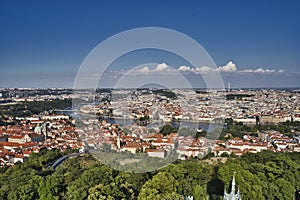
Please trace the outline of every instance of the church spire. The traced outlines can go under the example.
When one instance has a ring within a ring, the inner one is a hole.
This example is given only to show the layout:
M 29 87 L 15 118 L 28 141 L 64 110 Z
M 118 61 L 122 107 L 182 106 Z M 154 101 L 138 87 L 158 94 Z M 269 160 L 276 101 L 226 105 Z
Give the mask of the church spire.
M 237 197 L 241 199 L 240 190 L 238 186 L 238 188 Z
M 223 200 L 239 200 L 243 199 L 241 197 L 239 186 L 238 189 L 237 193 L 235 193 L 236 182 L 235 181 L 235 172 L 234 172 L 232 180 L 232 183 L 231 192 L 229 193 L 226 192 L 226 186 L 224 189 L 224 193 Z
M 232 184 L 231 193 L 235 194 L 235 173 L 237 172 L 234 172 L 233 179 L 232 180 Z
M 117 137 L 117 148 L 120 149 L 121 145 L 120 136 L 118 132 Z

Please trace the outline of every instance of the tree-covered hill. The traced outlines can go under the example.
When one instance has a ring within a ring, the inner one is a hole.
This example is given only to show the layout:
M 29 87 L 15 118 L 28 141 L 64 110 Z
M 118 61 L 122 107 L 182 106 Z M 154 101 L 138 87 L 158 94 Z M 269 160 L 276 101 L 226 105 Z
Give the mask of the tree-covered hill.
M 298 153 L 288 153 L 276 154 L 272 152 L 264 151 L 257 154 L 246 154 L 240 159 L 229 158 L 225 163 L 215 163 L 207 162 L 202 160 L 192 159 L 185 161 L 178 161 L 158 171 L 148 173 L 138 174 L 116 171 L 102 164 L 89 155 L 85 155 L 69 159 L 55 170 L 48 167 L 50 163 L 62 155 L 57 151 L 53 150 L 51 151 L 43 151 L 38 154 L 31 154 L 28 162 L 11 167 L 1 169 L 0 180 L 0 199 L 42 199 L 46 200 L 57 199 L 87 199 L 91 200 L 102 199 L 119 200 L 124 199 L 128 200 L 132 199 L 143 200 L 159 200 L 163 199 L 170 200 L 183 199 L 183 195 L 193 195 L 195 200 L 210 199 L 221 199 L 225 187 L 229 191 L 233 173 L 235 172 L 236 184 L 240 188 L 243 199 L 269 199 L 288 200 L 295 199 L 295 193 L 300 190 L 300 161 Z

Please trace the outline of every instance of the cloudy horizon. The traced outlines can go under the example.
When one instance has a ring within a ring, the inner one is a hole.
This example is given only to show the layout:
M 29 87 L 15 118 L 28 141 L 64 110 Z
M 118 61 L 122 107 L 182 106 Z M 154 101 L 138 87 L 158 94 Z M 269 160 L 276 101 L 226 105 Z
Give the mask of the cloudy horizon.
M 225 89 L 230 82 L 231 88 L 296 88 L 300 87 L 299 81 L 300 75 L 299 73 L 291 73 L 287 72 L 283 69 L 275 69 L 270 67 L 241 68 L 231 60 L 224 65 L 221 65 L 217 67 L 206 66 L 192 67 L 186 65 L 170 66 L 164 62 L 158 64 L 154 63 L 140 65 L 131 69 L 106 70 L 103 75 L 101 80 L 100 74 L 93 74 L 91 78 L 100 80 L 99 86 L 105 88 L 115 88 L 119 78 L 130 77 L 131 82 L 135 76 L 135 80 L 141 80 L 145 81 L 145 76 L 149 79 L 159 76 L 172 79 L 179 74 L 183 75 L 190 83 L 195 88 L 205 88 L 207 87 L 203 81 L 199 80 L 203 75 L 213 73 L 220 73 Z M 38 75 L 37 73 L 32 74 L 28 74 L 24 77 L 24 82 L 20 85 L 16 84 L 17 80 L 22 82 L 22 77 L 18 77 L 15 79 L 5 79 L 5 77 L 0 80 L 1 88 L 50 88 L 54 87 L 63 88 L 73 88 L 76 75 L 74 72 L 70 73 L 64 72 L 59 74 L 54 73 L 52 74 L 47 73 Z M 185 88 L 185 85 L 179 86 L 174 80 L 174 88 Z M 123 81 L 124 85 L 123 84 L 124 89 L 129 87 L 127 83 Z M 58 83 L 54 80 L 58 79 L 63 80 Z M 28 78 L 33 80 L 29 82 L 25 81 Z M 40 76 L 39 78 L 35 80 L 36 76 Z M 290 84 L 290 82 L 294 82 L 296 84 Z M 200 81 L 200 84 L 194 83 Z

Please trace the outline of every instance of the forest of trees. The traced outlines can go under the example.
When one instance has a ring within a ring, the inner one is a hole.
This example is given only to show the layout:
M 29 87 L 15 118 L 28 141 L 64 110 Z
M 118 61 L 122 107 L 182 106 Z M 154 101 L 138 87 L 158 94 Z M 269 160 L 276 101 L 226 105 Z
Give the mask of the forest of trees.
M 245 125 L 241 122 L 234 122 L 232 118 L 228 118 L 224 120 L 226 125 L 223 129 L 219 139 L 224 140 L 229 139 L 224 137 L 227 133 L 231 133 L 233 137 L 237 137 L 242 138 L 245 133 L 247 133 L 258 136 L 257 135 L 257 131 L 264 132 L 262 131 L 274 130 L 279 132 L 287 136 L 292 138 L 293 136 L 293 132 L 299 132 L 300 130 L 300 122 L 298 121 L 289 121 L 276 124 L 253 125 L 252 126 L 248 125 Z
M 8 116 L 21 117 L 27 117 L 36 114 L 36 115 L 46 111 L 53 111 L 56 109 L 64 109 L 72 107 L 72 99 L 63 99 L 65 100 L 57 99 L 53 99 L 55 100 L 37 101 L 28 101 L 22 102 L 18 104 L 12 105 L 1 105 L 0 108 L 0 112 L 1 116 L 8 115 Z
M 210 199 L 221 199 L 225 187 L 229 190 L 233 173 L 236 172 L 236 182 L 240 189 L 243 200 L 251 199 L 288 200 L 295 199 L 295 193 L 300 190 L 300 161 L 298 153 L 275 153 L 266 151 L 256 154 L 246 154 L 239 159 L 230 158 L 224 163 L 212 163 L 207 160 L 192 159 L 185 161 L 178 161 L 163 168 L 157 171 L 137 174 L 117 171 L 102 164 L 89 155 L 85 155 L 78 157 L 70 158 L 55 170 L 47 166 L 63 154 L 56 150 L 49 151 L 44 150 L 37 154 L 31 154 L 29 160 L 22 164 L 18 164 L 13 167 L 4 168 L 0 169 L 0 199 L 41 199 L 45 200 L 58 199 L 86 199 L 93 200 L 100 199 L 119 200 L 123 199 L 128 200 L 163 200 L 161 199 L 172 200 L 183 199 L 183 195 L 193 195 L 195 200 Z

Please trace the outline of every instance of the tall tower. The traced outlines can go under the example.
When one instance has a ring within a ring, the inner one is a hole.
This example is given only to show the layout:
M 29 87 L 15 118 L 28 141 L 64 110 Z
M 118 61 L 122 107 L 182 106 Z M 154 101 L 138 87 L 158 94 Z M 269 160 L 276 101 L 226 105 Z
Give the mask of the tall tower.
M 42 132 L 44 135 L 46 140 L 48 136 L 47 127 L 47 122 L 44 122 L 44 124 L 42 124 L 41 129 L 42 127 Z
M 121 145 L 119 133 L 117 136 L 117 147 L 119 150 Z
M 233 180 L 232 178 L 232 183 L 231 192 L 228 194 L 226 191 L 226 186 L 224 189 L 224 193 L 223 200 L 242 200 L 240 193 L 239 187 L 237 193 L 235 193 L 235 189 L 236 185 L 235 180 L 235 173 L 234 171 Z
M 227 90 L 229 93 L 231 89 L 230 86 L 231 86 L 229 81 L 228 84 Z
M 42 134 L 42 128 L 39 123 L 35 128 L 34 131 L 36 134 Z
M 233 193 L 234 195 L 235 191 L 235 183 L 236 185 L 235 180 L 235 171 L 233 177 L 232 182 L 231 193 Z

